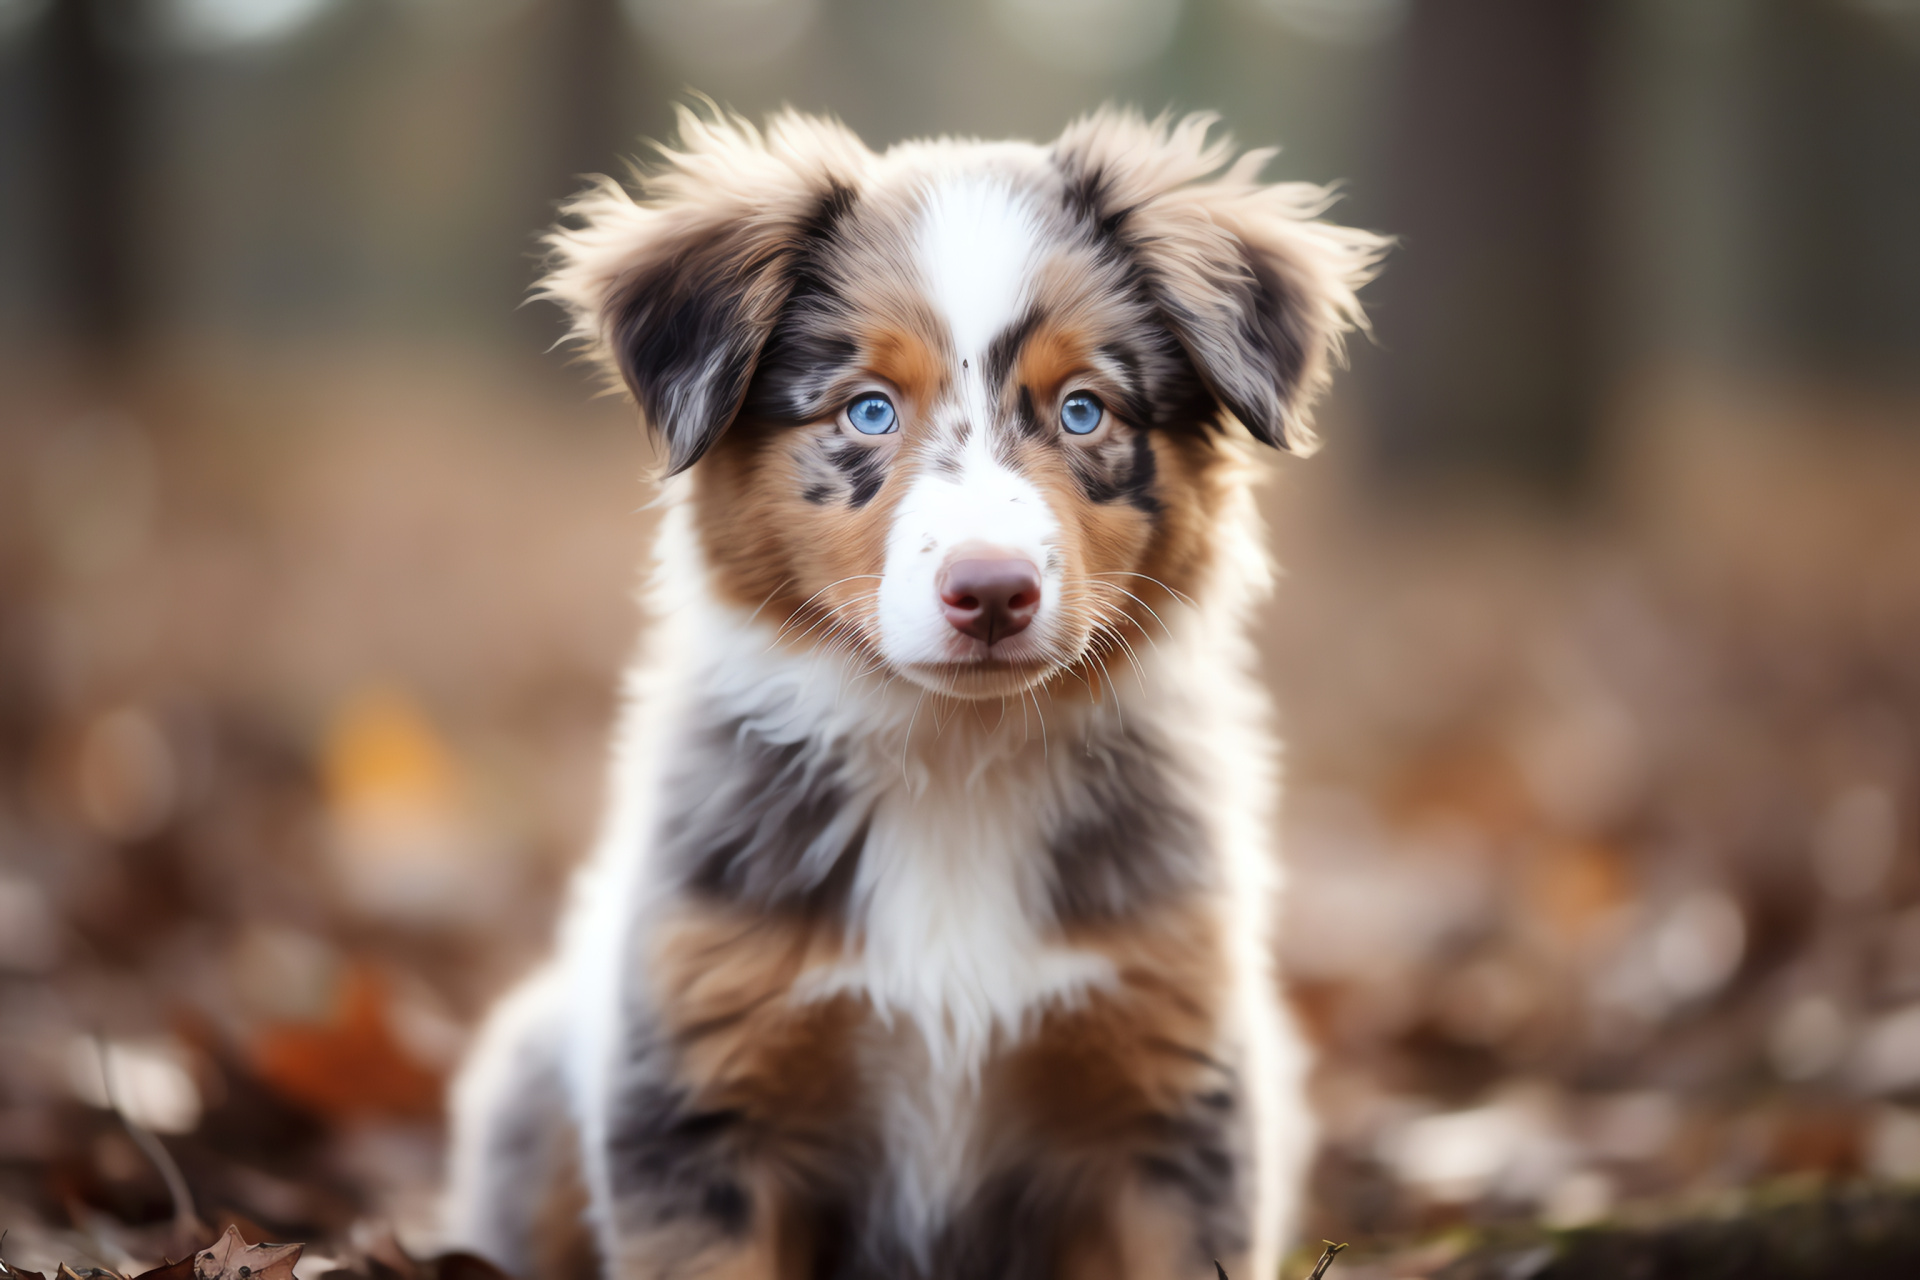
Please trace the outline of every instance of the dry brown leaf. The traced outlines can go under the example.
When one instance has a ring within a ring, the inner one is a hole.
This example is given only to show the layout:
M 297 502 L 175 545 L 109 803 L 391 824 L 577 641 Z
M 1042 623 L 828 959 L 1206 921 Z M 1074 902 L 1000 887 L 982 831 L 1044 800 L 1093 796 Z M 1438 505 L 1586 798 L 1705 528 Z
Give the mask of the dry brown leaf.
M 132 1280 L 196 1280 L 195 1259 L 194 1254 L 190 1253 L 177 1261 L 169 1262 L 136 1275 Z
M 327 1023 L 286 1025 L 266 1029 L 255 1045 L 254 1065 L 260 1077 L 282 1097 L 336 1118 L 376 1115 L 423 1117 L 438 1114 L 445 1085 L 441 1078 L 411 1057 L 390 1028 L 388 985 L 377 971 L 358 965 L 346 974 L 332 1018 Z
M 217 1242 L 193 1256 L 193 1274 L 197 1280 L 294 1280 L 294 1266 L 304 1247 L 299 1244 L 247 1244 L 234 1226 L 229 1226 Z
M 111 1270 L 94 1267 L 76 1269 L 65 1263 L 60 1263 L 56 1273 L 56 1280 L 126 1280 Z

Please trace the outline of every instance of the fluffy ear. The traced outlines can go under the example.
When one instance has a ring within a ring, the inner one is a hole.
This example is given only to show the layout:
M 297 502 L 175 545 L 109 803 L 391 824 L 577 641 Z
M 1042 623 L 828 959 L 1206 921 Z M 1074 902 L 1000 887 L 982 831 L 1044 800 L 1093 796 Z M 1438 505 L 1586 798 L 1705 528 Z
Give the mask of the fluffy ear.
M 764 135 L 745 119 L 715 110 L 705 116 L 683 107 L 679 113 L 679 144 L 660 147 L 660 166 L 639 176 L 637 194 L 603 177 L 563 208 L 564 222 L 545 239 L 551 258 L 535 294 L 563 305 L 572 319 L 570 334 L 602 368 L 625 383 L 668 448 L 669 474 L 681 472 L 700 458 L 736 416 L 767 337 L 813 247 L 832 232 L 874 156 L 839 123 L 789 112 L 772 118 Z
M 1069 205 L 1086 220 L 1094 235 L 1125 257 L 1219 402 L 1260 441 L 1303 453 L 1317 443 L 1309 424 L 1309 409 L 1344 353 L 1344 333 L 1366 324 L 1355 291 L 1371 277 L 1389 242 L 1371 233 L 1316 220 L 1333 199 L 1327 188 L 1302 183 L 1261 184 L 1257 175 L 1274 151 L 1251 151 L 1232 163 L 1231 139 L 1207 140 L 1216 117 L 1196 114 L 1176 123 L 1108 109 L 1070 126 L 1053 146 L 1053 160 L 1065 179 Z

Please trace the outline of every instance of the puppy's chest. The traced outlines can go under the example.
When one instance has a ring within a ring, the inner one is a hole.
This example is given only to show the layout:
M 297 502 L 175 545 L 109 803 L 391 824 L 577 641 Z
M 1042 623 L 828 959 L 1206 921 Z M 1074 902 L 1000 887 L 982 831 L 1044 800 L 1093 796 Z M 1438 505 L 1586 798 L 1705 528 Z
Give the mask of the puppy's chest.
M 699 921 L 669 953 L 679 960 L 654 974 L 659 1015 L 677 1036 L 680 1083 L 711 1104 L 758 1115 L 777 1133 L 802 1116 L 833 1115 L 835 1131 L 862 1135 L 884 1159 L 882 1182 L 903 1239 L 925 1239 L 977 1183 L 975 1130 L 1008 1061 L 1031 1056 L 1079 1010 L 1100 1009 L 1129 1022 L 1136 1002 L 1117 971 L 1113 940 L 1144 936 L 1154 912 L 1208 882 L 1213 861 L 1200 819 L 1172 761 L 1143 728 L 1062 748 L 1013 751 L 985 763 L 950 757 L 942 767 L 794 735 L 784 742 L 751 720 L 710 717 L 689 734 L 665 777 L 654 869 L 666 891 L 664 920 Z M 798 1080 L 828 1081 L 795 1094 Z
M 934 1070 L 978 1061 L 994 1040 L 1015 1037 L 1033 1009 L 1075 996 L 1111 976 L 1105 957 L 1067 944 L 1058 902 L 1061 813 L 1072 808 L 1077 779 L 1039 759 L 1002 761 L 981 770 L 906 768 L 871 751 L 823 746 L 805 739 L 776 744 L 740 725 L 723 725 L 699 736 L 706 750 L 688 753 L 667 793 L 681 798 L 663 822 L 659 869 L 693 907 L 720 910 L 738 920 L 776 920 L 809 936 L 808 957 L 779 999 L 798 1008 L 852 997 L 884 1025 L 917 1028 Z
M 790 1080 L 838 1076 L 827 1092 L 841 1133 L 858 1133 L 883 1158 L 886 1213 L 903 1241 L 927 1239 L 976 1179 L 969 1154 L 980 1111 L 982 1079 L 1033 1035 L 1048 1011 L 1082 1004 L 1117 980 L 1107 955 L 1069 943 L 1053 906 L 1046 802 L 1016 781 L 974 779 L 971 785 L 861 786 L 858 767 L 821 771 L 796 764 L 782 770 L 785 786 L 816 794 L 793 803 L 783 832 L 744 839 L 737 823 L 721 823 L 702 839 L 691 824 L 674 830 L 685 865 L 706 871 L 683 882 L 684 905 L 670 912 L 725 921 L 670 954 L 701 957 L 698 969 L 655 973 L 667 1026 L 695 1029 L 680 1042 L 681 1083 L 718 1104 L 756 1114 L 777 1133 L 794 1123 Z M 786 870 L 777 878 L 744 866 L 716 868 L 717 841 Z M 711 820 L 741 810 L 732 804 L 709 813 Z M 703 1028 L 730 1027 L 713 1038 Z M 741 975 L 717 985 L 718 973 Z
M 840 924 L 842 944 L 838 960 L 803 977 L 795 993 L 801 1001 L 848 994 L 864 1001 L 884 1025 L 902 1023 L 918 1030 L 934 1071 L 972 1069 L 996 1042 L 1015 1040 L 1033 1013 L 1046 1005 L 1076 1000 L 1113 977 L 1105 955 L 1067 943 L 1053 903 L 1054 873 L 1041 806 L 1016 785 L 967 789 L 932 787 L 917 793 L 890 791 L 875 799 L 848 883 Z

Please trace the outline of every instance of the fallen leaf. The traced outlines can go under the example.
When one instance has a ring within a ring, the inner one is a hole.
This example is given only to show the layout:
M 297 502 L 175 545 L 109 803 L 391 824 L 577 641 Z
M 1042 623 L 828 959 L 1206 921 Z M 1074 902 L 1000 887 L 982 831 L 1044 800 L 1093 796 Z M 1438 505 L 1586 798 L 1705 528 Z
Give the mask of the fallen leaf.
M 197 1280 L 294 1280 L 294 1265 L 301 1255 L 303 1246 L 299 1244 L 247 1244 L 234 1226 L 229 1226 L 221 1238 L 208 1248 L 200 1251 L 193 1258 L 193 1274 Z
M 44 1274 L 38 1272 L 21 1270 L 11 1267 L 5 1260 L 4 1256 L 0 1254 L 0 1280 L 45 1280 Z M 7 1231 L 0 1231 L 0 1250 L 4 1249 Z
M 193 1254 L 189 1253 L 177 1261 L 169 1262 L 139 1274 L 132 1280 L 196 1280 L 195 1259 Z
M 338 1119 L 369 1114 L 414 1117 L 434 1116 L 440 1107 L 443 1085 L 439 1077 L 412 1058 L 396 1039 L 389 1022 L 387 987 L 377 972 L 358 966 L 347 973 L 334 1015 L 328 1024 L 280 1026 L 266 1030 L 255 1045 L 253 1060 L 259 1076 L 281 1096 Z

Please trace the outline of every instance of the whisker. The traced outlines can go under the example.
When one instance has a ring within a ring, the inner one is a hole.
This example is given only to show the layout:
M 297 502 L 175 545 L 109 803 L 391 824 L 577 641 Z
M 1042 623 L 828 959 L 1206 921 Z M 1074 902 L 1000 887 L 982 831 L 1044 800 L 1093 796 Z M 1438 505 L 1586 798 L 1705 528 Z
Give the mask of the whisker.
M 794 635 L 784 631 L 775 640 L 790 639 L 796 641 L 804 639 L 822 625 L 834 619 L 845 610 L 853 609 L 876 600 L 878 595 L 877 589 L 873 592 L 852 597 L 819 614 L 804 630 Z
M 1144 685 L 1147 680 L 1137 654 L 1131 645 L 1118 630 L 1110 626 L 1102 626 L 1098 633 L 1118 645 L 1128 659 L 1137 677 Z
M 748 625 L 752 624 L 777 594 L 793 582 L 793 579 L 789 576 L 776 585 L 750 615 L 747 621 Z
M 902 746 L 901 763 L 903 784 L 911 797 L 911 782 L 907 767 L 908 752 L 910 748 L 912 732 L 920 709 L 924 703 L 927 691 L 923 689 L 912 713 Z
M 827 584 L 815 592 L 793 609 L 787 622 L 775 636 L 776 642 L 784 636 L 788 627 L 792 625 L 794 619 L 805 613 L 810 605 L 823 594 L 844 583 L 863 579 L 882 580 L 882 575 L 870 574 L 856 574 L 847 576 Z
M 1153 583 L 1169 593 L 1174 598 L 1191 608 L 1198 609 L 1197 602 L 1191 597 L 1173 588 L 1159 579 L 1147 574 L 1125 571 L 1113 571 L 1111 572 L 1089 574 L 1088 577 L 1099 578 L 1118 576 L 1132 576 Z
M 1162 626 L 1163 631 L 1170 640 L 1172 637 L 1171 629 L 1155 610 L 1142 599 L 1133 593 L 1115 584 L 1102 582 L 1098 584 L 1110 590 L 1119 591 L 1140 605 Z
M 1150 634 L 1139 626 L 1138 621 L 1110 601 L 1095 599 L 1089 613 L 1101 621 L 1106 630 L 1120 636 L 1130 629 L 1141 638 L 1144 643 L 1151 645 L 1155 644 Z

